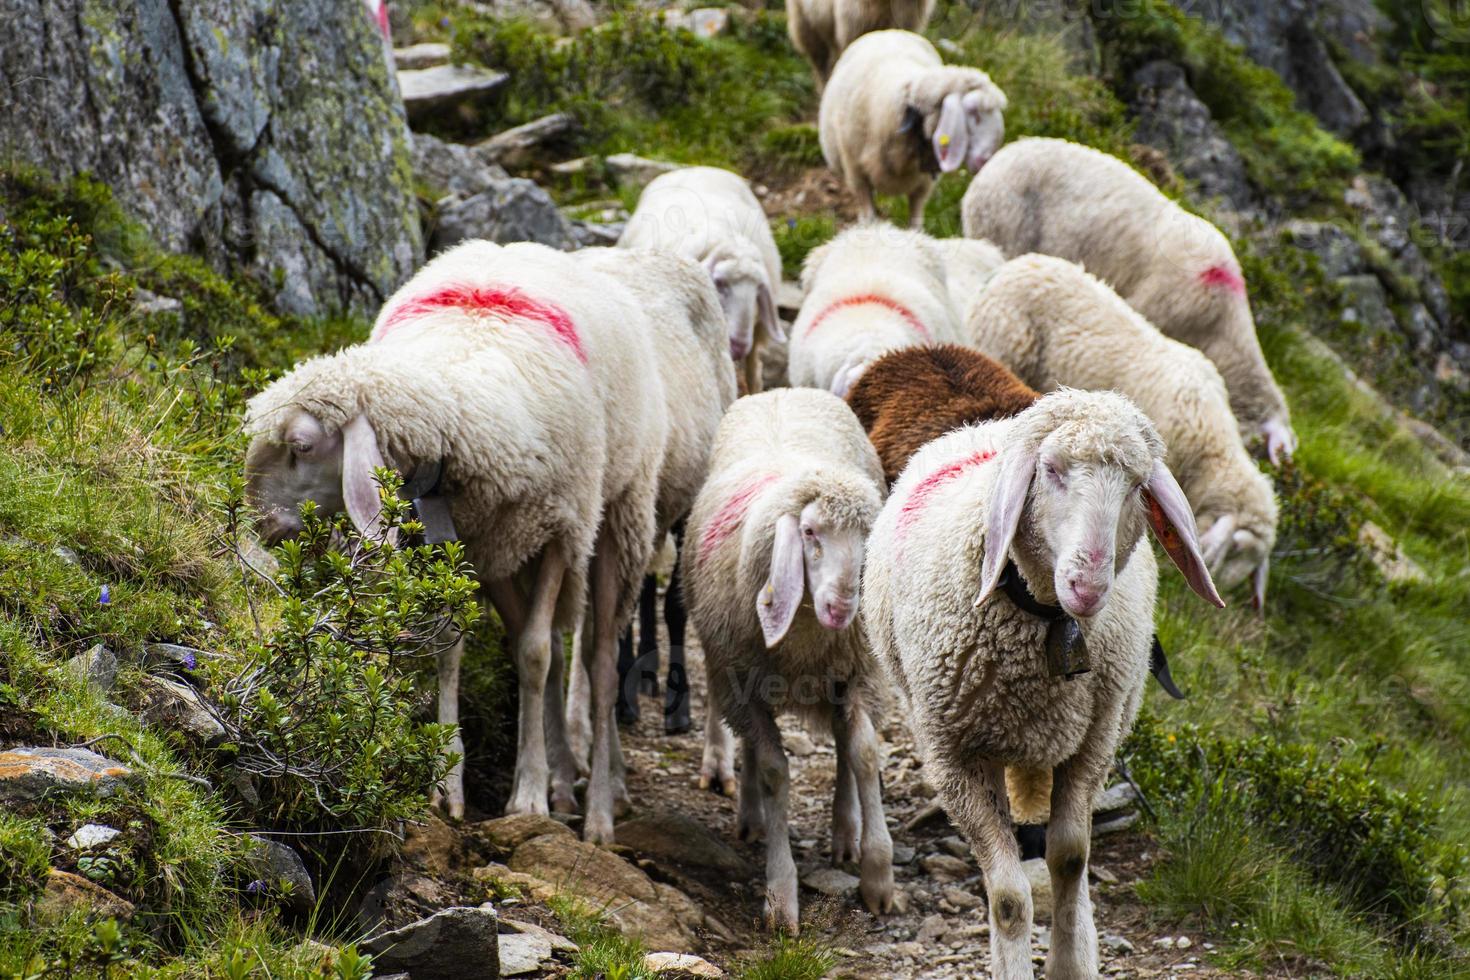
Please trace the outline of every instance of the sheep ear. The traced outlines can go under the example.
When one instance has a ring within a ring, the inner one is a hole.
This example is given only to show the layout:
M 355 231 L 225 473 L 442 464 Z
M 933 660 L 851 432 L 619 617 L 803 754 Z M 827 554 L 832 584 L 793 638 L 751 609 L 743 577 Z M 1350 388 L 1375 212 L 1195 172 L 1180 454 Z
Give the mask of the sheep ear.
M 941 104 L 939 119 L 932 138 L 935 157 L 941 172 L 951 172 L 957 169 L 966 161 L 969 141 L 969 124 L 960 93 L 951 93 L 944 98 Z
M 804 556 L 798 517 L 788 514 L 779 518 L 776 525 L 768 579 L 756 598 L 757 611 L 767 649 L 772 648 L 782 640 L 790 628 L 803 597 L 805 581 Z
M 1170 558 L 1183 574 L 1191 588 L 1204 599 L 1221 608 L 1226 606 L 1217 591 L 1200 550 L 1196 525 L 1188 500 L 1172 474 L 1162 460 L 1156 460 L 1151 475 L 1145 483 L 1144 492 L 1149 524 Z
M 375 430 L 365 416 L 357 415 L 342 428 L 342 492 L 348 514 L 359 533 L 369 537 L 381 537 L 381 525 L 378 519 L 381 512 L 381 501 L 374 470 L 387 464 L 378 446 Z
M 1254 571 L 1253 576 L 1252 605 L 1257 612 L 1264 615 L 1264 610 L 1269 573 L 1269 554 Z
M 1020 519 L 1036 467 L 1037 457 L 1036 452 L 1017 449 L 1007 454 L 1003 459 L 991 501 L 986 527 L 981 576 L 981 589 L 975 601 L 977 606 L 987 599 L 995 589 L 1007 563 L 1010 546 L 1018 529 Z
M 788 340 L 775 304 L 770 286 L 763 283 L 758 286 L 758 311 L 768 336 L 776 342 L 784 343 Z

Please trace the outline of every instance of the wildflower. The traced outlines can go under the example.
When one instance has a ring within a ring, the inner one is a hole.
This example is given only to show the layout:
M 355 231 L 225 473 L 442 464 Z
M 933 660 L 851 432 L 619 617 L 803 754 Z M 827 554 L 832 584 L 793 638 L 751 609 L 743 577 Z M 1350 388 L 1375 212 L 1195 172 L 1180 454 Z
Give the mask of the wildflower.
M 190 671 L 196 670 L 197 664 L 197 659 L 193 650 L 185 653 L 181 662 L 184 669 Z
M 254 894 L 258 894 L 264 892 L 266 888 L 266 884 L 263 880 L 257 879 L 248 883 L 245 889 L 247 893 Z
M 110 590 L 109 585 L 105 584 L 101 586 L 99 597 L 99 605 L 109 605 L 111 601 Z

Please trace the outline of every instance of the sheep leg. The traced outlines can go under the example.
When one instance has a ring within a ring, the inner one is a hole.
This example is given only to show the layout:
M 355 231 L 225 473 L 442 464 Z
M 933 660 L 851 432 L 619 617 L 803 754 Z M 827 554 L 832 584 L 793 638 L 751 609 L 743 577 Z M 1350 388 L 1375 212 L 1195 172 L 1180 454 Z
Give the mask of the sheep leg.
M 568 737 L 564 696 L 564 681 L 567 670 L 567 658 L 565 654 L 565 634 L 556 631 L 553 636 L 546 696 L 545 719 L 549 762 L 551 771 L 551 809 L 556 813 L 576 813 L 576 802 L 573 788 L 577 773 L 576 763 Z
M 746 744 L 753 746 L 752 755 L 747 755 L 747 762 L 752 762 L 765 811 L 766 861 L 766 894 L 763 915 L 769 929 L 782 929 L 793 935 L 798 932 L 798 877 L 790 847 L 788 824 L 789 789 L 789 767 L 778 727 L 768 706 L 762 704 L 751 707 L 752 729 L 746 735 Z
M 682 593 L 682 550 L 684 527 L 681 521 L 672 530 L 676 544 L 676 556 L 664 602 L 664 618 L 669 640 L 669 667 L 665 685 L 664 728 L 666 735 L 676 735 L 689 731 L 692 726 L 691 711 L 691 691 L 687 676 L 685 649 L 687 614 Z
M 737 839 L 752 842 L 759 840 L 764 831 L 766 803 L 759 778 L 759 768 L 753 739 L 741 737 L 740 744 L 742 759 L 741 776 L 737 806 Z
M 882 801 L 880 753 L 876 734 L 867 711 L 860 701 L 855 701 L 845 713 L 840 705 L 834 713 L 834 734 L 839 744 L 839 760 L 846 754 L 849 777 L 854 786 L 861 809 L 861 835 L 860 890 L 867 908 L 876 916 L 891 911 L 895 892 L 892 865 L 892 841 L 887 827 Z
M 637 698 L 641 679 L 641 667 L 634 652 L 633 628 L 630 622 L 619 636 L 617 642 L 617 697 L 615 707 L 615 716 L 619 724 L 636 725 L 641 716 Z
M 932 190 L 932 182 L 927 181 L 920 189 L 910 192 L 908 196 L 909 214 L 909 227 L 916 230 L 923 230 L 923 218 L 927 200 Z
M 463 819 L 465 803 L 463 782 L 464 764 L 464 746 L 458 722 L 458 701 L 460 668 L 464 647 L 463 636 L 447 649 L 440 651 L 437 658 L 438 723 L 455 726 L 447 751 L 458 758 L 446 774 L 440 786 L 436 787 L 431 797 L 431 804 L 442 808 L 451 819 Z
M 573 635 L 572 644 L 573 655 L 568 666 L 570 675 L 566 707 L 568 740 L 578 775 L 584 776 L 588 774 L 592 740 L 591 729 L 591 697 L 589 676 L 581 654 L 583 642 L 583 629 L 579 626 Z
M 626 787 L 626 768 L 625 759 L 621 750 L 621 736 L 616 724 L 609 735 L 610 776 L 613 814 L 617 819 L 627 816 L 632 808 L 631 803 Z
M 1031 980 L 1033 976 L 1030 941 L 1033 909 L 1029 883 L 1023 872 L 1009 814 L 1003 765 L 989 760 L 977 760 L 971 768 L 962 768 L 941 757 L 928 761 L 946 811 L 965 835 L 983 871 L 988 898 L 993 980 Z
M 706 707 L 705 744 L 699 779 L 699 789 L 715 791 L 731 798 L 736 794 L 736 783 L 733 766 L 734 748 L 734 735 L 724 720 L 717 701 L 713 685 L 707 683 L 708 701 Z
M 850 741 L 847 735 L 848 726 L 840 708 L 834 708 L 831 725 L 835 744 L 836 768 L 832 817 L 832 864 L 836 866 L 859 860 L 861 853 L 859 838 L 862 831 L 863 819 L 859 803 L 857 783 L 849 757 Z
M 592 718 L 592 747 L 589 780 L 587 788 L 583 836 L 586 841 L 599 844 L 611 843 L 614 839 L 613 826 L 612 740 L 616 737 L 614 710 L 617 681 L 616 656 L 618 629 L 617 619 L 620 591 L 618 559 L 607 537 L 603 536 L 595 549 L 592 564 L 592 634 L 584 635 L 583 658 L 590 677 Z
M 877 220 L 876 196 L 872 184 L 862 177 L 854 173 L 852 179 L 852 188 L 858 200 L 859 214 L 859 220 L 864 222 Z
M 516 639 L 520 723 L 516 771 L 507 813 L 548 813 L 547 792 L 550 779 L 546 741 L 546 688 L 550 671 L 552 623 L 566 565 L 560 547 L 552 543 L 544 550 L 537 569 L 534 588 L 524 625 Z
M 1114 753 L 1118 722 L 1117 711 L 1099 711 L 1077 754 L 1054 770 L 1051 800 L 1051 815 L 1046 834 L 1046 856 L 1054 897 L 1052 941 L 1047 953 L 1045 976 L 1061 980 L 1098 976 L 1097 935 L 1087 878 L 1091 832 L 1091 804 L 1106 779 Z

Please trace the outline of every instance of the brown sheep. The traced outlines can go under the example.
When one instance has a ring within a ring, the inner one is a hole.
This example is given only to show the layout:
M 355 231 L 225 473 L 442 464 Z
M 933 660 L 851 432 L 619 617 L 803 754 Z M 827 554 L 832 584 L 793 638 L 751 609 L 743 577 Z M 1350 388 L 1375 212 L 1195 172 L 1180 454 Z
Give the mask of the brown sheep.
M 922 446 L 949 431 L 968 424 L 1015 416 L 1041 397 L 998 362 L 969 348 L 951 344 L 900 349 L 880 357 L 862 374 L 847 394 L 847 402 L 860 421 L 878 453 L 889 486 L 897 480 L 910 457 Z

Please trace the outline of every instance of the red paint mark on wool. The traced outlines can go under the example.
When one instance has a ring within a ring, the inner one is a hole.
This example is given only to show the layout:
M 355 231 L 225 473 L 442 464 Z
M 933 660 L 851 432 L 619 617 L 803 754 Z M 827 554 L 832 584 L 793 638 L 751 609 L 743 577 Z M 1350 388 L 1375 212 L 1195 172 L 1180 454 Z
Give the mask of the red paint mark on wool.
M 888 297 L 876 294 L 863 294 L 840 299 L 828 305 L 815 315 L 804 332 L 809 335 L 834 314 L 844 309 L 866 305 L 875 305 L 883 307 L 900 316 L 910 328 L 916 332 L 928 343 L 931 339 L 930 333 L 919 318 L 906 306 Z
M 699 556 L 701 561 L 705 559 L 710 551 L 728 539 L 741 525 L 752 503 L 760 493 L 779 478 L 776 473 L 766 473 L 755 477 L 743 484 L 719 509 L 706 526 L 700 541 Z
M 398 302 L 374 334 L 373 340 L 380 339 L 396 327 L 407 321 L 444 310 L 456 309 L 478 314 L 490 314 L 537 322 L 549 327 L 555 339 L 569 348 L 582 363 L 587 363 L 588 357 L 575 325 L 567 312 L 558 306 L 535 299 L 514 288 L 497 286 L 485 287 L 459 283 L 447 285 L 417 296 L 411 296 Z
M 1222 287 L 1233 293 L 1244 295 L 1246 288 L 1245 282 L 1239 271 L 1229 266 L 1221 264 L 1208 267 L 1199 274 L 1199 279 L 1204 285 L 1212 287 Z
M 898 529 L 901 533 L 915 520 L 937 490 L 973 467 L 986 463 L 996 456 L 993 450 L 982 450 L 948 463 L 928 475 L 919 482 L 902 506 L 898 521 Z

